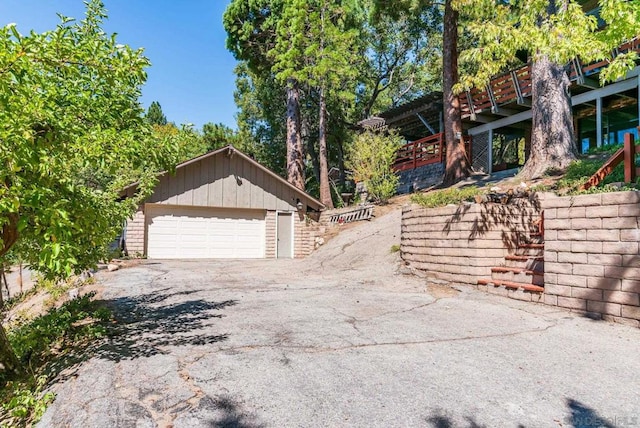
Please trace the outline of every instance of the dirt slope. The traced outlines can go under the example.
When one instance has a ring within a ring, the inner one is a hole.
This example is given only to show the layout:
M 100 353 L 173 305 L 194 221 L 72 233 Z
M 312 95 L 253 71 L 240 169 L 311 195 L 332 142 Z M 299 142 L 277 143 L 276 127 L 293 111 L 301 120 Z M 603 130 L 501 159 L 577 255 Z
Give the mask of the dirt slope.
M 315 272 L 325 272 L 329 269 L 333 272 L 343 272 L 346 278 L 352 277 L 365 278 L 372 280 L 388 280 L 395 276 L 401 261 L 398 252 L 391 252 L 392 246 L 400 244 L 401 217 L 402 208 L 399 204 L 386 213 L 369 221 L 360 222 L 341 232 L 309 256 L 304 262 L 304 271 L 308 273 Z

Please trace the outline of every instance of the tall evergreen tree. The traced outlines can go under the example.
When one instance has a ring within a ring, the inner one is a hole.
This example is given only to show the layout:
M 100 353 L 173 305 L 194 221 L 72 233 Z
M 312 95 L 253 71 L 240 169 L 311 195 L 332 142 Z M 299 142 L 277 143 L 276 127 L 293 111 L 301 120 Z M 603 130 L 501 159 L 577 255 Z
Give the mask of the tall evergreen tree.
M 471 171 L 470 166 L 470 161 L 467 157 L 462 136 L 461 110 L 458 98 L 453 89 L 457 85 L 459 76 L 458 71 L 458 21 L 459 15 L 453 0 L 445 0 L 444 5 L 442 54 L 443 58 L 442 66 L 443 98 L 443 118 L 445 134 L 446 163 L 445 168 L 444 184 L 449 185 L 468 177 Z M 375 0 L 381 13 L 385 13 L 395 16 L 400 13 L 413 13 L 425 7 L 434 7 L 439 3 L 432 0 L 399 0 L 392 2 L 384 0 Z
M 237 59 L 246 61 L 248 68 L 253 72 L 266 78 L 271 72 L 274 59 L 269 53 L 276 43 L 278 35 L 277 30 L 283 17 L 282 10 L 285 0 L 233 0 L 229 5 L 224 13 L 223 22 L 228 35 L 227 46 Z M 300 131 L 300 91 L 299 84 L 293 77 L 286 81 L 284 88 L 286 92 L 286 108 L 287 178 L 290 183 L 303 190 L 305 189 L 304 153 Z
M 152 125 L 159 125 L 163 126 L 167 124 L 167 119 L 163 112 L 159 102 L 153 101 L 149 107 L 146 113 L 145 117 L 148 122 Z

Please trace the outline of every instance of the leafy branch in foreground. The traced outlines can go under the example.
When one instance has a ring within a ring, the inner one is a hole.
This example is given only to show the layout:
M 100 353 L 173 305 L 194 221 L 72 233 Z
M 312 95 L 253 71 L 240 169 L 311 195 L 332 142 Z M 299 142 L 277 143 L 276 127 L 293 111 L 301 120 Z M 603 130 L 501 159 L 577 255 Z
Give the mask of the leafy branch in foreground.
M 92 266 L 107 255 L 108 244 L 118 235 L 124 221 L 133 214 L 141 200 L 153 190 L 157 172 L 172 168 L 181 148 L 173 138 L 155 138 L 150 125 L 144 118 L 139 99 L 149 63 L 141 51 L 117 43 L 115 35 L 107 35 L 101 28 L 106 15 L 100 0 L 90 0 L 83 20 L 79 21 L 64 17 L 54 30 L 24 35 L 13 24 L 0 28 L 0 96 L 0 257 L 4 259 L 9 251 L 17 250 L 20 259 L 42 273 L 47 278 L 64 278 Z M 0 323 L 0 376 L 15 375 L 24 371 L 7 340 L 6 333 Z M 132 182 L 138 182 L 138 192 L 134 197 L 122 199 L 121 189 Z

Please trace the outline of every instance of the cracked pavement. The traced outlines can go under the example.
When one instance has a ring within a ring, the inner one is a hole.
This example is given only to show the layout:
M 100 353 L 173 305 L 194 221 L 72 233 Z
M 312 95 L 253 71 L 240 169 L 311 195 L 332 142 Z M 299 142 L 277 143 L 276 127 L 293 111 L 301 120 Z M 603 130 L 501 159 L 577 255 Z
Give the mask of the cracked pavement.
M 58 395 L 38 426 L 45 427 L 306 427 L 310 426 L 361 427 L 550 427 L 625 426 L 634 422 L 640 426 L 640 330 L 591 319 L 551 307 L 515 301 L 479 292 L 469 287 L 452 288 L 398 273 L 399 256 L 390 253 L 391 245 L 399 243 L 400 213 L 396 211 L 375 220 L 344 231 L 306 260 L 200 261 L 146 261 L 137 266 L 98 276 L 104 286 L 103 299 L 114 308 L 119 333 L 86 357 L 83 363 L 64 371 L 53 389 Z

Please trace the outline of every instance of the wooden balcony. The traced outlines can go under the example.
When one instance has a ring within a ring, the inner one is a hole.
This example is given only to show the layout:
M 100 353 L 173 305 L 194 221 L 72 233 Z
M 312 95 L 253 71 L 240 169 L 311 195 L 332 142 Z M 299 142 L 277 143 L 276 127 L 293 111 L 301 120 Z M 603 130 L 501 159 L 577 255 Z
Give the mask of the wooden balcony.
M 414 169 L 425 165 L 444 162 L 446 153 L 444 142 L 444 133 L 439 133 L 410 142 L 401 147 L 398 152 L 396 161 L 393 167 L 396 172 Z M 465 143 L 465 147 L 469 159 L 471 159 L 471 136 L 464 136 Z
M 475 88 L 459 95 L 463 119 L 470 118 L 475 121 L 475 115 L 484 112 L 496 113 L 500 107 L 510 104 L 527 104 L 526 98 L 530 97 L 532 92 L 531 79 L 531 63 L 516 69 L 496 76 L 483 88 Z M 580 84 L 584 84 L 585 80 L 601 71 L 603 67 L 608 66 L 609 60 L 605 60 L 584 64 L 577 58 L 569 63 L 569 77 L 571 81 Z M 640 52 L 640 38 L 636 38 L 619 46 L 615 51 L 614 56 L 632 51 Z

